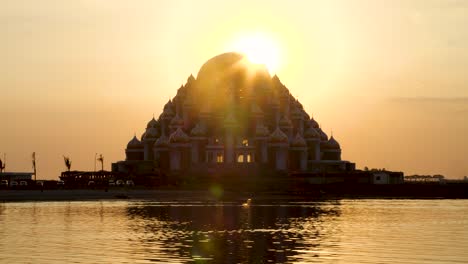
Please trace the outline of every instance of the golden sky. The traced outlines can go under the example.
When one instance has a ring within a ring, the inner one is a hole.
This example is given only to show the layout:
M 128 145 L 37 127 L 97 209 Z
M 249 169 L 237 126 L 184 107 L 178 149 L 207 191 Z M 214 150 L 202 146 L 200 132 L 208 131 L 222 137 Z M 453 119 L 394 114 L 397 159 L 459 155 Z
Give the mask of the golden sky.
M 51 0 L 0 0 L 0 113 L 2 120 L 0 132 L 0 153 L 7 153 L 7 171 L 31 171 L 30 155 L 34 150 L 37 154 L 39 178 L 56 179 L 64 168 L 62 155 L 71 156 L 72 169 L 93 170 L 95 152 L 105 156 L 105 168 L 110 169 L 110 162 L 124 159 L 124 149 L 134 133 L 141 135 L 151 116 L 160 114 L 163 104 L 176 93 L 176 89 L 208 59 L 226 50 L 245 35 L 260 33 L 269 36 L 278 48 L 282 58 L 276 71 L 281 80 L 319 122 L 329 135 L 331 129 L 343 148 L 343 158 L 356 162 L 358 168 L 371 167 L 403 171 L 407 174 L 442 174 L 454 179 L 468 174 L 468 29 L 468 2 L 452 0 L 388 1 L 381 0 L 267 1 L 227 1 L 79 0 L 73 1 Z

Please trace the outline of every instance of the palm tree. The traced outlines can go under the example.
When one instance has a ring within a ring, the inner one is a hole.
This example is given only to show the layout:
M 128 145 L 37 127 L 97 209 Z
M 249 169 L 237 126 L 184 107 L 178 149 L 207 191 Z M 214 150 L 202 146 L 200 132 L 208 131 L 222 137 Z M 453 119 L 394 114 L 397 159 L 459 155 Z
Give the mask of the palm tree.
M 32 162 L 34 173 L 34 181 L 36 181 L 36 173 L 37 175 L 36 166 L 36 154 L 34 151 L 32 154 Z
M 0 157 L 0 172 L 4 172 L 6 164 L 6 154 L 4 153 L 3 161 Z
M 101 155 L 100 153 L 99 158 L 96 159 L 101 163 L 101 171 L 103 171 L 104 158 L 102 154 Z
M 70 172 L 71 166 L 71 161 L 69 157 L 63 156 L 65 165 L 67 168 L 68 172 Z

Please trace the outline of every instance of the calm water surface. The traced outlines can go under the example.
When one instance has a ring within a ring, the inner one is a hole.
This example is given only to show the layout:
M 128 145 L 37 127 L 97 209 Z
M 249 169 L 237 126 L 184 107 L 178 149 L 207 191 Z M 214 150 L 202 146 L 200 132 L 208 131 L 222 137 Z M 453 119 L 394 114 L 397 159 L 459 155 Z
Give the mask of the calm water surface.
M 0 204 L 0 263 L 149 263 L 153 262 L 172 263 L 387 263 L 468 263 L 468 200 L 348 200 L 302 203 L 258 203 L 254 200 L 252 205 L 245 207 L 238 203 L 217 203 L 195 202 L 189 203 L 134 201 L 52 202 L 8 203 Z

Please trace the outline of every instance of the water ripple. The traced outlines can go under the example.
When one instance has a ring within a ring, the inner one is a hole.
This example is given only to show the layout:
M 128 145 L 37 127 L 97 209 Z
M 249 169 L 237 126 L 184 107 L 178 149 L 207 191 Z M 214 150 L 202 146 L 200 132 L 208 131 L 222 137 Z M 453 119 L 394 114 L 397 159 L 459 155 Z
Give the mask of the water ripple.
M 220 263 L 406 263 L 468 263 L 468 201 L 462 200 L 342 200 L 332 201 L 275 204 L 271 203 L 253 204 L 246 208 L 235 202 L 215 203 L 197 202 L 159 202 L 155 201 L 95 202 L 72 202 L 10 203 L 0 204 L 0 263 Z

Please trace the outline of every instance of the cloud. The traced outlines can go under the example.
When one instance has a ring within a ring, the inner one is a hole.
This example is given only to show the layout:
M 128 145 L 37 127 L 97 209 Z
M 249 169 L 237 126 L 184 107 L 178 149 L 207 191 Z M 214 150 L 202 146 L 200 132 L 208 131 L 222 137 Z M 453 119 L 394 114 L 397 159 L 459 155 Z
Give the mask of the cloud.
M 468 105 L 468 97 L 393 97 L 389 99 L 390 102 L 399 103 L 432 103 L 430 104 L 437 103 L 451 104 L 462 105 Z

